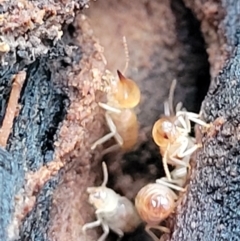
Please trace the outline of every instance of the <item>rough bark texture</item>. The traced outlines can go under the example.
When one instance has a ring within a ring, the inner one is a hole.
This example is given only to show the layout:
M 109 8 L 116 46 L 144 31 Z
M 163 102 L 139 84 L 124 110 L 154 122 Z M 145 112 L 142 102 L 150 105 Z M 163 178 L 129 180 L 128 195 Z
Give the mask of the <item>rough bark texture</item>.
M 239 227 L 240 223 L 239 202 L 240 193 L 239 180 L 239 158 L 240 154 L 239 149 L 239 103 L 240 99 L 239 92 L 239 46 L 236 51 L 222 72 L 217 76 L 203 103 L 202 109 L 204 119 L 208 122 L 212 122 L 213 126 L 203 134 L 202 143 L 203 141 L 203 147 L 196 160 L 196 166 L 192 174 L 190 183 L 186 194 L 183 199 L 183 205 L 179 211 L 174 229 L 174 232 L 171 240 L 235 240 L 240 240 L 240 232 Z
M 225 13 L 224 18 L 219 20 L 216 24 L 218 31 L 214 28 L 212 29 L 208 27 L 208 31 L 213 31 L 218 40 L 217 45 L 229 53 L 230 59 L 217 76 L 212 82 L 212 85 L 202 105 L 202 114 L 204 119 L 214 125 L 211 128 L 202 133 L 202 139 L 203 147 L 198 154 L 186 197 L 184 194 L 182 206 L 178 208 L 178 213 L 171 240 L 202 240 L 206 241 L 211 240 L 240 240 L 240 232 L 239 227 L 240 223 L 239 202 L 240 193 L 239 180 L 239 125 L 240 121 L 239 110 L 239 88 L 240 84 L 239 67 L 239 56 L 240 52 L 239 43 L 239 1 L 223 1 L 219 4 L 214 1 L 203 1 L 204 3 L 196 0 L 194 4 L 190 4 L 190 1 L 187 1 L 202 21 L 202 27 L 206 35 L 206 19 L 203 13 L 208 5 L 210 8 L 215 6 L 211 16 L 217 16 L 219 9 L 224 9 Z M 213 49 L 212 56 L 220 56 L 222 53 L 217 52 Z M 215 44 L 213 38 L 209 44 L 209 52 L 211 52 L 211 46 Z M 213 70 L 217 65 L 212 65 Z M 223 39 L 226 39 L 225 44 Z
M 76 15 L 77 10 L 84 7 L 88 2 L 88 0 L 72 1 L 61 1 L 56 3 L 50 0 L 42 1 L 27 1 L 23 0 L 17 1 L 10 1 L 0 0 L 0 53 L 2 65 L 10 65 L 16 62 L 24 62 L 24 64 L 28 64 L 34 61 L 37 57 L 47 53 L 51 46 L 57 42 L 63 36 L 63 25 L 71 23 Z
M 26 79 L 21 89 L 18 104 L 10 107 L 15 113 L 15 117 L 6 147 L 0 148 L 0 239 L 5 241 L 16 240 L 49 241 L 84 240 L 81 230 L 82 224 L 95 220 L 94 211 L 87 202 L 86 187 L 100 183 L 101 170 L 99 156 L 103 147 L 98 148 L 94 152 L 90 151 L 90 145 L 107 131 L 102 111 L 97 106 L 98 101 L 104 99 L 104 94 L 97 91 L 103 84 L 102 79 L 105 69 L 105 56 L 110 70 L 115 74 L 117 69 L 123 70 L 125 62 L 124 49 L 122 45 L 122 36 L 126 35 L 130 56 L 130 62 L 127 75 L 137 82 L 142 92 L 142 100 L 137 111 L 141 128 L 137 147 L 131 152 L 123 155 L 120 151 L 103 158 L 109 166 L 110 180 L 108 185 L 116 191 L 132 200 L 140 188 L 147 183 L 152 182 L 163 175 L 159 151 L 151 137 L 151 129 L 154 122 L 163 112 L 163 101 L 167 98 L 170 84 L 175 77 L 178 81 L 174 103 L 181 101 L 188 110 L 198 112 L 209 85 L 210 77 L 218 77 L 212 81 L 211 88 L 202 106 L 203 119 L 214 124 L 211 129 L 204 132 L 197 138 L 204 143 L 194 164 L 187 193 L 182 196 L 183 200 L 176 213 L 166 222 L 174 230 L 170 240 L 239 240 L 239 158 L 239 76 L 238 72 L 240 50 L 234 48 L 239 45 L 239 1 L 187 0 L 153 0 L 127 1 L 99 0 L 90 4 L 90 9 L 84 12 L 89 16 L 90 26 L 85 16 L 78 12 L 88 1 L 60 1 L 56 3 L 51 1 L 0 1 L 0 55 L 1 59 L 0 72 L 0 122 L 3 126 L 14 79 L 20 71 L 26 72 Z M 141 227 L 136 232 L 125 236 L 123 240 L 150 240 Z M 86 241 L 97 240 L 101 231 L 95 229 L 87 233 Z M 107 240 L 114 240 L 115 236 L 110 236 Z M 95 35 L 104 47 L 104 52 Z M 225 60 L 230 57 L 230 61 L 225 65 Z M 217 72 L 223 68 L 219 76 Z
M 2 62 L 0 70 L 1 82 L 1 124 L 8 115 L 6 110 L 9 106 L 15 113 L 15 117 L 7 143 L 6 150 L 1 149 L 1 159 L 0 163 L 1 183 L 0 193 L 1 207 L 0 240 L 82 240 L 80 227 L 84 224 L 90 207 L 82 200 L 86 200 L 85 187 L 94 181 L 95 176 L 90 175 L 90 163 L 95 163 L 90 150 L 90 144 L 104 133 L 99 124 L 104 121 L 96 102 L 101 95 L 96 93 L 96 89 L 100 88 L 102 75 L 105 67 L 102 49 L 92 35 L 92 31 L 83 15 L 79 15 L 76 19 L 75 25 L 69 25 L 79 8 L 83 6 L 85 1 L 53 4 L 49 3 L 26 2 L 1 2 L 2 16 L 3 21 L 1 25 L 2 41 L 1 58 Z M 14 76 L 24 70 L 26 73 L 26 77 L 17 106 L 9 102 Z M 49 34 L 56 23 L 56 27 L 53 36 Z M 34 18 L 43 17 L 42 21 L 35 22 Z M 58 31 L 65 33 L 61 36 L 58 35 Z M 24 14 L 27 20 L 21 21 Z M 25 35 L 25 42 L 20 41 Z M 38 10 L 44 13 L 40 16 Z M 27 25 L 31 23 L 31 28 Z

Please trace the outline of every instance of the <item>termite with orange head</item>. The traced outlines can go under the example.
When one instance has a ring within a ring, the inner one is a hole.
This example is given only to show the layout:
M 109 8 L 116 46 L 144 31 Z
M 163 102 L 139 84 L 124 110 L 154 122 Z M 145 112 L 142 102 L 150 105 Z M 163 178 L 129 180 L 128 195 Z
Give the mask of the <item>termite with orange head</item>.
M 165 115 L 155 122 L 152 131 L 152 135 L 155 142 L 160 148 L 160 152 L 162 156 L 164 169 L 168 180 L 172 180 L 167 164 L 175 166 L 189 167 L 190 158 L 193 152 L 195 152 L 202 144 L 197 144 L 194 138 L 190 136 L 191 128 L 190 121 L 194 122 L 198 124 L 207 128 L 210 126 L 200 119 L 200 115 L 191 112 L 187 112 L 185 109 L 181 109 L 182 107 L 181 103 L 178 103 L 175 114 L 173 108 L 173 95 L 176 84 L 176 79 L 172 83 L 170 90 L 169 98 L 168 102 L 164 102 Z
M 145 186 L 139 191 L 135 199 L 135 205 L 137 210 L 139 214 L 142 219 L 146 224 L 145 231 L 151 236 L 154 241 L 162 241 L 163 236 L 159 239 L 154 233 L 151 229 L 157 229 L 164 233 L 170 233 L 169 229 L 163 226 L 160 226 L 160 223 L 166 219 L 174 210 L 176 206 L 178 199 L 178 195 L 173 191 L 184 192 L 185 190 L 183 187 L 185 183 L 187 174 L 187 168 L 183 167 L 180 167 L 175 169 L 172 173 L 171 171 L 172 181 L 170 181 L 164 177 L 157 180 L 156 179 L 156 183 L 152 183 Z
M 123 237 L 124 233 L 132 232 L 138 227 L 141 222 L 141 220 L 132 202 L 125 197 L 121 196 L 111 189 L 106 187 L 108 179 L 108 175 L 107 168 L 104 161 L 102 164 L 104 176 L 104 180 L 101 186 L 97 187 L 90 187 L 86 189 L 89 194 L 89 203 L 94 206 L 96 215 L 97 221 L 85 224 L 82 228 L 84 234 L 87 230 L 101 225 L 103 230 L 103 234 L 97 241 L 104 241 L 108 235 L 110 229 L 117 234 L 120 238 Z
M 138 138 L 138 131 L 139 127 L 138 124 L 137 117 L 133 109 L 139 104 L 141 95 L 140 90 L 137 84 L 131 79 L 125 77 L 124 74 L 128 66 L 129 56 L 125 37 L 124 39 L 124 43 L 126 55 L 126 65 L 123 74 L 118 70 L 117 72 L 118 76 L 118 80 L 111 81 L 110 85 L 110 90 L 107 96 L 108 103 L 99 103 L 99 106 L 106 110 L 105 116 L 110 132 L 95 142 L 91 147 L 92 151 L 99 145 L 104 143 L 113 137 L 116 141 L 118 145 L 115 145 L 109 149 L 104 151 L 104 154 L 111 150 L 114 150 L 115 148 L 120 146 L 123 151 L 131 150 L 136 143 Z

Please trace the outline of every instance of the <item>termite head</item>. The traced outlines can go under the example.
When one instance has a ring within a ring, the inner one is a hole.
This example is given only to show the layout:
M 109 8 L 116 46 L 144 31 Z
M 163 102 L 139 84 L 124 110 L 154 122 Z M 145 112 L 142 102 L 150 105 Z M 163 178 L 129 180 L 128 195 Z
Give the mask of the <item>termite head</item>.
M 89 203 L 94 206 L 95 209 L 97 210 L 101 209 L 102 210 L 109 210 L 113 209 L 117 206 L 118 198 L 119 195 L 116 193 L 111 189 L 106 187 L 101 186 L 99 187 L 91 187 L 87 188 L 87 191 L 89 195 Z
M 176 139 L 177 131 L 177 129 L 171 117 L 166 117 L 166 116 L 161 118 L 157 121 L 155 123 L 152 130 L 152 136 L 156 144 L 160 147 L 165 147 Z
M 140 90 L 136 83 L 132 80 L 127 78 L 118 70 L 117 72 L 118 74 L 119 80 L 117 83 L 117 85 L 113 91 L 113 94 L 114 98 L 118 103 L 121 108 L 133 108 L 137 106 L 139 104 L 140 100 Z
M 108 173 L 107 168 L 105 162 L 102 163 L 102 164 L 104 179 L 102 184 L 98 187 L 89 187 L 88 186 L 87 191 L 89 195 L 89 200 L 88 200 L 91 205 L 93 205 L 96 210 L 104 211 L 113 210 L 115 209 L 118 203 L 119 195 L 116 193 L 111 189 L 106 187 L 106 186 L 108 179 Z
M 169 188 L 160 184 L 154 183 L 153 184 L 149 184 L 143 187 L 138 193 L 135 200 L 135 205 L 138 212 L 143 221 L 151 225 L 156 225 L 166 218 L 171 214 L 175 207 L 175 193 Z

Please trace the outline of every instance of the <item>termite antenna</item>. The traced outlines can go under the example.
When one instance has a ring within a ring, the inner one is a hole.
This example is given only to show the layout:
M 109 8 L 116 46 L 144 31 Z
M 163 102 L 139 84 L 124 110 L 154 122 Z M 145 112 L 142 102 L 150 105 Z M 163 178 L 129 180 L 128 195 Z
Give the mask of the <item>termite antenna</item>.
M 103 182 L 101 186 L 105 187 L 108 181 L 108 172 L 107 167 L 105 162 L 102 162 L 103 176 Z
M 175 114 L 173 106 L 173 101 L 174 93 L 176 86 L 176 84 L 177 82 L 175 78 L 172 82 L 171 87 L 170 85 L 169 97 L 168 102 L 169 100 L 169 107 L 170 115 L 174 115 Z
M 125 52 L 125 56 L 126 60 L 125 66 L 123 72 L 124 75 L 128 67 L 129 61 L 129 52 L 126 38 L 127 37 L 123 36 L 123 44 Z

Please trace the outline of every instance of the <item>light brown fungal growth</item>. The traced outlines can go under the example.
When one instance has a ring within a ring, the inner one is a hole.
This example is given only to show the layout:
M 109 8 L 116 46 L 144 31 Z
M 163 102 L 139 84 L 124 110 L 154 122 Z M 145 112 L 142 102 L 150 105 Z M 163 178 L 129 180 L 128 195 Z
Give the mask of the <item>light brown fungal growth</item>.
M 18 113 L 19 109 L 18 108 L 18 101 L 21 91 L 22 87 L 26 77 L 26 72 L 24 71 L 20 71 L 19 73 L 14 76 L 12 87 L 8 104 L 3 122 L 2 126 L 0 130 L 0 145 L 3 147 L 5 147 L 7 143 L 8 138 L 12 128 L 14 118 L 15 118 Z

